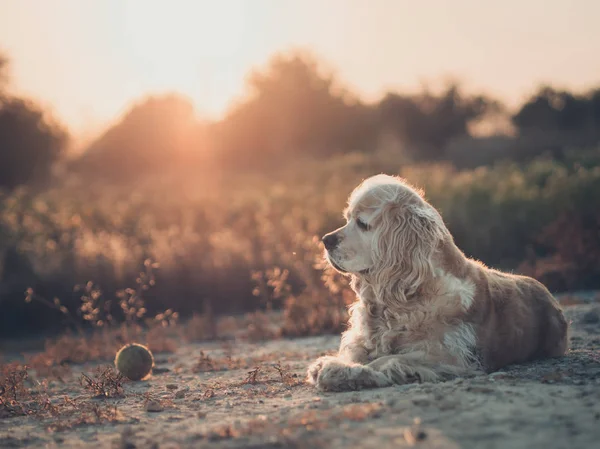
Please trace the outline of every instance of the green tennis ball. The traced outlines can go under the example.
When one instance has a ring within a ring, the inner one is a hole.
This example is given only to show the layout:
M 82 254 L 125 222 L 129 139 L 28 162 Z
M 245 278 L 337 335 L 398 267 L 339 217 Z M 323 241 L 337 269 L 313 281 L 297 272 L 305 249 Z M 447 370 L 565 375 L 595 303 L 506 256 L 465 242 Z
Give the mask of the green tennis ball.
M 137 381 L 147 378 L 151 373 L 154 363 L 153 355 L 148 348 L 140 344 L 133 343 L 123 346 L 117 353 L 115 359 L 115 365 L 118 371 L 131 380 Z

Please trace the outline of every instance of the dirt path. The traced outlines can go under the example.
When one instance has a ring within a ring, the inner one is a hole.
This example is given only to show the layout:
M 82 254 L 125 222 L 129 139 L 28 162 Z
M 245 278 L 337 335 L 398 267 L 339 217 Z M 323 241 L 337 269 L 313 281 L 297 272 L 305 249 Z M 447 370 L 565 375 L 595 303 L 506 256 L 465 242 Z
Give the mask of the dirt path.
M 592 312 L 598 305 L 569 306 L 566 311 L 573 324 L 571 351 L 567 357 L 508 369 L 494 374 L 436 384 L 414 384 L 367 391 L 330 394 L 319 393 L 303 383 L 306 366 L 315 357 L 336 350 L 338 337 L 322 337 L 254 344 L 250 343 L 187 345 L 170 355 L 156 355 L 158 370 L 149 381 L 124 383 L 124 397 L 94 400 L 79 384 L 77 371 L 93 372 L 93 366 L 80 367 L 66 383 L 52 382 L 47 387 L 53 405 L 70 401 L 72 413 L 63 412 L 56 415 L 13 417 L 0 420 L 0 447 L 73 448 L 77 447 L 142 448 L 330 448 L 355 447 L 380 449 L 389 447 L 456 448 L 597 448 L 600 440 L 600 314 Z

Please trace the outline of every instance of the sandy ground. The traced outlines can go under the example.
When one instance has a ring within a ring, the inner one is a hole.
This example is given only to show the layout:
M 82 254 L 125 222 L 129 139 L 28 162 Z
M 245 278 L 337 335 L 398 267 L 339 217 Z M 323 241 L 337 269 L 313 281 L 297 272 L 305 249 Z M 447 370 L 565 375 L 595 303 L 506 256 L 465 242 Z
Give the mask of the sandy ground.
M 181 346 L 175 354 L 154 354 L 158 364 L 150 380 L 124 383 L 122 397 L 95 399 L 79 384 L 79 372 L 94 373 L 93 365 L 75 367 L 73 376 L 65 382 L 52 381 L 47 388 L 52 404 L 71 404 L 71 412 L 0 419 L 0 447 L 72 448 L 80 447 L 135 448 L 333 448 L 350 447 L 373 448 L 401 447 L 444 448 L 600 448 L 600 305 L 592 303 L 565 307 L 573 328 L 570 353 L 564 358 L 513 367 L 494 374 L 436 384 L 410 384 L 382 389 L 343 393 L 319 393 L 303 381 L 308 362 L 319 356 L 335 351 L 340 339 L 336 337 L 320 337 L 259 343 L 217 343 Z M 260 367 L 255 377 L 248 372 Z

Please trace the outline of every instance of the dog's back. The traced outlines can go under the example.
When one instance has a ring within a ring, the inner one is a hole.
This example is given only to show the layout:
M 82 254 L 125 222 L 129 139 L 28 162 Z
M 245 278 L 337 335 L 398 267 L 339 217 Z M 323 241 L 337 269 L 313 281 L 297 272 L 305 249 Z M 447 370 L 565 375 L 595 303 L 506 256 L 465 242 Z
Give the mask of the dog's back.
M 478 348 L 485 370 L 494 371 L 512 363 L 521 363 L 537 359 L 564 355 L 567 349 L 568 335 L 568 324 L 558 303 L 545 286 L 533 278 L 508 274 L 482 267 L 476 282 L 476 297 L 469 319 L 477 330 Z

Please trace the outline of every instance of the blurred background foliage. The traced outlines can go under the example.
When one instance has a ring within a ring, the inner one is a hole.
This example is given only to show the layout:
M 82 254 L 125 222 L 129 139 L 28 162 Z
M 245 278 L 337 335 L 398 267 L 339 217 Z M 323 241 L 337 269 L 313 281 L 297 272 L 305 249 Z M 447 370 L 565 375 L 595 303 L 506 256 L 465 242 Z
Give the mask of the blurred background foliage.
M 327 320 L 316 327 L 335 330 L 339 319 L 320 312 L 342 309 L 352 298 L 344 279 L 323 268 L 319 236 L 342 224 L 341 212 L 350 191 L 364 178 L 377 173 L 399 174 L 424 189 L 466 254 L 494 267 L 535 276 L 556 292 L 600 287 L 600 88 L 577 94 L 543 86 L 514 111 L 496 99 L 468 92 L 459 82 L 450 82 L 442 90 L 412 93 L 390 92 L 376 103 L 366 103 L 350 91 L 308 51 L 275 54 L 269 64 L 249 75 L 247 93 L 218 122 L 200 119 L 187 97 L 172 93 L 141 99 L 82 151 L 72 153 L 67 129 L 36 103 L 11 93 L 7 57 L 0 59 L 0 336 L 57 330 L 65 326 L 62 312 L 24 301 L 26 289 L 76 310 L 81 304 L 82 293 L 73 287 L 93 281 L 107 296 L 136 283 L 147 259 L 156 263 L 155 283 L 143 293 L 149 314 L 171 308 L 185 317 L 197 313 L 231 314 L 282 308 L 296 328 L 287 330 L 292 334 L 307 334 L 306 318 Z

